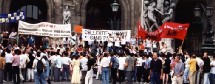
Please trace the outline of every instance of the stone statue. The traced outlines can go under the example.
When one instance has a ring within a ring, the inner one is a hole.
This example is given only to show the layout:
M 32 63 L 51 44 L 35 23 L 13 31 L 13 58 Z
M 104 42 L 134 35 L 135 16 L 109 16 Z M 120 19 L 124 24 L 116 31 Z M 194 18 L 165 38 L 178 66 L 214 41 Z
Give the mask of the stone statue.
M 162 23 L 166 22 L 172 19 L 173 18 L 173 14 L 175 5 L 174 3 L 171 3 L 170 7 L 167 6 L 165 10 L 166 10 L 165 13 L 165 17 L 162 21 Z M 166 1 L 165 4 L 168 4 L 168 1 Z
M 70 24 L 71 13 L 69 9 L 69 7 L 70 6 L 66 5 L 64 10 L 63 13 L 63 24 Z
M 163 14 L 163 13 L 159 11 L 156 7 L 156 2 L 152 1 L 154 2 L 149 3 L 151 4 L 149 5 L 147 11 L 148 9 L 148 19 L 154 23 L 150 26 L 149 31 L 152 31 L 154 26 L 155 26 L 156 30 L 159 26 L 158 23 L 156 19 L 157 19 L 154 13 L 155 12 L 157 12 L 161 14 L 162 16 Z
M 148 32 L 152 32 L 159 28 L 159 26 L 160 26 L 164 23 L 168 21 L 172 21 L 171 20 L 173 17 L 175 5 L 177 4 L 178 0 L 142 0 L 141 15 L 141 24 L 144 29 Z M 173 52 L 173 49 L 171 45 L 173 40 L 169 38 L 164 38 L 162 39 L 161 40 L 161 41 L 167 44 L 167 49 L 169 52 Z
M 148 31 L 149 27 L 148 14 L 148 10 L 147 10 L 149 3 L 149 1 L 146 1 L 142 0 L 142 4 L 141 11 L 142 9 L 141 14 L 141 21 L 142 23 L 141 24 L 145 30 L 146 31 Z
M 164 5 L 164 0 L 157 0 L 157 7 L 156 8 L 162 12 L 160 13 L 164 13 L 164 7 L 163 3 Z

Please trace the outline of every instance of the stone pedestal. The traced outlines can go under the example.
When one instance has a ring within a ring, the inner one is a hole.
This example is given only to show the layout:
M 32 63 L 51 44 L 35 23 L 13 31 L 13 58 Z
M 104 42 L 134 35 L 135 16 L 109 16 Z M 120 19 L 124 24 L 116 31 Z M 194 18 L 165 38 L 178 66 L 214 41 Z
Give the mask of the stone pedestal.
M 201 47 L 202 52 L 208 52 L 209 55 L 211 55 L 215 54 L 215 45 L 213 41 L 205 41 L 203 45 L 202 43 L 202 49 Z

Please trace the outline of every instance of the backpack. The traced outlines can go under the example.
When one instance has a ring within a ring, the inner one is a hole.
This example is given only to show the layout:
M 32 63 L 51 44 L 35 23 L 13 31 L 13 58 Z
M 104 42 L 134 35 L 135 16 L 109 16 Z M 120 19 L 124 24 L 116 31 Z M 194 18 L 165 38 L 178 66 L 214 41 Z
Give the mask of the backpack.
M 119 60 L 115 57 L 113 57 L 113 68 L 118 68 L 119 66 Z
M 43 73 L 44 69 L 44 65 L 42 61 L 42 57 L 40 60 L 36 59 L 38 60 L 37 65 L 37 73 L 39 74 Z

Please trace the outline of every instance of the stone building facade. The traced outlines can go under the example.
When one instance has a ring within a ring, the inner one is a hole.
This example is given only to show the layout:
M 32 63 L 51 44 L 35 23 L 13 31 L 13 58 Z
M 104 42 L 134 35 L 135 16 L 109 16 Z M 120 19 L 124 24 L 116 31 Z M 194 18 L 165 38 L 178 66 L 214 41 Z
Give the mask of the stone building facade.
M 70 6 L 70 10 L 72 13 L 71 20 L 71 24 L 74 25 L 81 25 L 85 26 L 86 22 L 86 13 L 87 5 L 90 0 L 37 0 L 42 2 L 41 3 L 41 4 L 45 4 L 47 7 L 47 17 L 45 21 L 60 24 L 62 24 L 63 17 L 62 13 L 63 5 L 68 5 Z M 127 29 L 132 30 L 132 34 L 135 34 L 137 27 L 137 22 L 138 22 L 140 18 L 141 8 L 141 1 L 143 0 L 118 0 L 116 1 L 120 4 L 121 10 L 121 29 Z M 24 1 L 22 0 L 1 0 L 0 3 L 0 13 L 9 13 L 14 12 L 14 10 L 12 11 L 11 9 L 16 6 L 14 4 L 12 7 L 11 3 L 15 1 Z M 210 1 L 214 3 L 214 1 L 212 0 L 179 0 L 179 2 L 181 1 L 185 3 L 190 1 L 192 2 L 203 3 L 207 1 Z M 212 23 L 215 23 L 215 16 L 214 14 L 212 21 Z M 33 0 L 29 0 L 25 2 L 22 3 L 24 3 L 35 1 Z M 4 27 L 6 27 L 9 25 L 5 24 L 4 23 Z M 38 4 L 34 4 L 40 6 L 39 3 Z M 26 5 L 28 4 L 24 4 L 22 5 Z M 213 7 L 215 7 L 214 4 Z M 20 3 L 15 3 L 18 4 Z M 191 5 L 190 7 L 192 7 Z M 2 25 L 1 27 L 3 27 Z M 177 4 L 176 5 L 177 7 Z

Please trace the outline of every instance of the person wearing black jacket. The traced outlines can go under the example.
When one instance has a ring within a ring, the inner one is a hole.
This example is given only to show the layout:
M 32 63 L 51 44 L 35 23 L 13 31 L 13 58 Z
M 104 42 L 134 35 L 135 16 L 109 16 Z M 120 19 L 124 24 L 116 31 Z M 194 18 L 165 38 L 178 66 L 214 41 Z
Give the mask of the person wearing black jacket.
M 204 52 L 203 61 L 204 61 L 203 72 L 204 76 L 203 74 L 204 78 L 204 80 L 203 84 L 210 84 L 209 78 L 210 68 L 210 58 L 208 56 L 207 52 Z
M 33 62 L 35 58 L 33 55 L 33 50 L 32 50 L 27 54 L 29 54 L 29 58 L 30 60 L 27 64 L 27 70 L 28 74 L 27 77 L 28 77 L 27 81 L 31 81 L 32 82 L 34 78 L 34 69 L 32 68 Z
M 88 55 L 88 62 L 87 63 L 88 69 L 87 73 L 85 77 L 85 84 L 93 84 L 93 69 L 94 65 L 96 62 L 94 58 L 93 59 L 94 55 L 94 54 L 91 53 L 91 55 Z
M 151 84 L 161 84 L 160 78 L 161 79 L 162 78 L 161 74 L 163 73 L 162 70 L 162 62 L 159 58 L 158 60 L 158 55 L 155 51 L 153 54 L 153 59 L 150 64 L 150 75 L 149 76 Z

